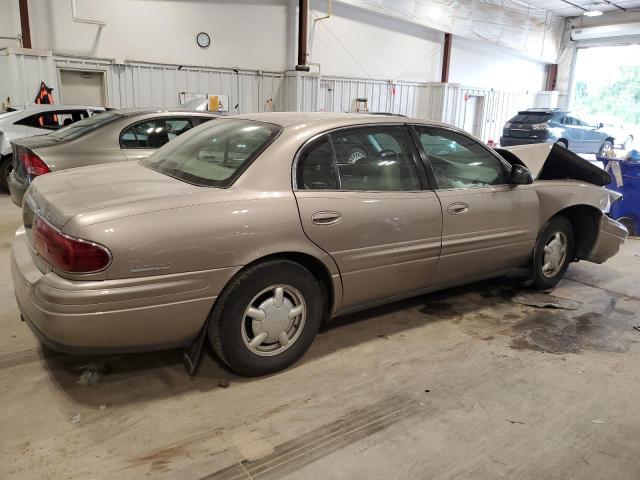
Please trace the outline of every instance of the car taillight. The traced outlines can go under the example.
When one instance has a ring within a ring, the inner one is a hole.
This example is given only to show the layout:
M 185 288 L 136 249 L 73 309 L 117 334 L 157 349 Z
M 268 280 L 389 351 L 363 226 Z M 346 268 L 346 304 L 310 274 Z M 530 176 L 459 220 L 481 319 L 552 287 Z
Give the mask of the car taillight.
M 19 160 L 23 166 L 24 172 L 27 176 L 34 177 L 42 175 L 50 172 L 50 170 L 40 157 L 30 150 L 22 150 L 19 155 Z
M 37 253 L 55 268 L 68 273 L 88 273 L 95 272 L 105 269 L 111 261 L 111 254 L 106 248 L 96 243 L 72 237 L 61 232 L 40 217 L 36 215 L 33 222 L 32 233 L 33 244 Z
M 540 123 L 538 124 L 533 124 L 532 127 L 533 130 L 544 130 L 548 128 L 548 123 Z

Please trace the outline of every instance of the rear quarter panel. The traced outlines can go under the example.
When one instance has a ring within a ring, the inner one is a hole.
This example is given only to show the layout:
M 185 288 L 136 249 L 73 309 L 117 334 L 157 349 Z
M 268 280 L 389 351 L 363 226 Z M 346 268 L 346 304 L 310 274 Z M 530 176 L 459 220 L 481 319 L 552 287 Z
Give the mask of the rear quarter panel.
M 192 196 L 180 206 L 173 208 L 163 204 L 171 199 L 157 200 L 158 210 L 147 213 L 111 219 L 100 220 L 100 212 L 73 217 L 64 227 L 65 233 L 92 240 L 108 247 L 113 256 L 113 262 L 106 271 L 96 275 L 109 279 L 127 278 L 244 266 L 254 261 L 270 255 L 286 252 L 302 253 L 310 255 L 321 261 L 332 276 L 338 274 L 337 268 L 330 257 L 308 240 L 301 228 L 296 201 L 291 191 L 269 192 L 252 192 L 212 189 L 208 192 Z M 215 200 L 206 201 L 208 195 L 216 196 Z

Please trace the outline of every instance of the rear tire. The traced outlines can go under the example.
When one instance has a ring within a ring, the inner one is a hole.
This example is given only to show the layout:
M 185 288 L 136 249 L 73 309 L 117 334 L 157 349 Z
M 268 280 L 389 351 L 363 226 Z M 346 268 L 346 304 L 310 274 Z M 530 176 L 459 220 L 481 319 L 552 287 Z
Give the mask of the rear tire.
M 575 241 L 573 226 L 566 217 L 559 215 L 550 219 L 541 230 L 536 241 L 532 262 L 533 286 L 538 289 L 544 290 L 553 289 L 563 276 L 572 260 L 574 255 Z
M 7 155 L 0 160 L 0 189 L 4 190 L 4 191 L 8 192 L 8 182 L 9 176 L 12 170 L 12 155 Z
M 257 376 L 270 374 L 284 369 L 295 363 L 307 350 L 315 337 L 323 316 L 325 301 L 323 289 L 317 279 L 302 265 L 288 260 L 275 260 L 256 265 L 242 272 L 230 282 L 216 302 L 209 321 L 209 339 L 217 356 L 233 370 L 243 376 Z
M 607 140 L 605 141 L 604 141 L 600 148 L 598 152 L 598 156 L 604 156 L 606 151 L 611 151 L 615 148 L 612 142 L 608 140 Z

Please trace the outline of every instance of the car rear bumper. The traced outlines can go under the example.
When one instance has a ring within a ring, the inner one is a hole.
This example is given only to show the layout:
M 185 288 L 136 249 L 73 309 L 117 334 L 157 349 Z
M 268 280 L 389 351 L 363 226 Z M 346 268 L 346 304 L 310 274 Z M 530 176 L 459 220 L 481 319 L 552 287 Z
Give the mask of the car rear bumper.
M 625 241 L 628 236 L 628 231 L 622 224 L 612 219 L 606 215 L 602 215 L 597 239 L 589 255 L 586 260 L 596 263 L 602 263 L 618 253 L 621 246 Z
M 12 202 L 17 206 L 22 207 L 23 198 L 28 188 L 28 185 L 18 180 L 13 173 L 9 175 L 8 182 L 8 186 Z
M 51 272 L 42 273 L 33 260 L 34 253 L 22 226 L 16 233 L 11 254 L 11 268 L 15 294 L 21 315 L 40 340 L 54 350 L 77 354 L 137 352 L 157 350 L 187 345 L 197 334 L 203 325 L 218 294 L 239 267 L 186 273 L 101 281 L 70 281 Z
M 505 147 L 523 145 L 537 144 L 544 143 L 552 143 L 556 140 L 552 139 L 548 139 L 540 138 L 536 139 L 526 138 L 501 137 L 500 137 L 500 146 Z

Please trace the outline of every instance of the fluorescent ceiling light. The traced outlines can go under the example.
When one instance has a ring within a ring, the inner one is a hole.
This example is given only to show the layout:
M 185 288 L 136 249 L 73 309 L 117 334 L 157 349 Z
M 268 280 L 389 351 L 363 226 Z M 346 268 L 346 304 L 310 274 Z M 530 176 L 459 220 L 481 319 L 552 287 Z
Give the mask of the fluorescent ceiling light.
M 599 16 L 603 15 L 603 12 L 599 10 L 591 10 L 589 11 L 585 11 L 583 15 L 585 16 L 592 17 Z

